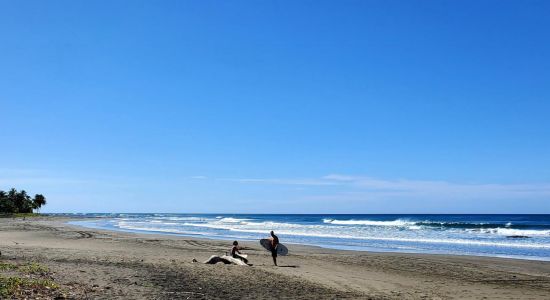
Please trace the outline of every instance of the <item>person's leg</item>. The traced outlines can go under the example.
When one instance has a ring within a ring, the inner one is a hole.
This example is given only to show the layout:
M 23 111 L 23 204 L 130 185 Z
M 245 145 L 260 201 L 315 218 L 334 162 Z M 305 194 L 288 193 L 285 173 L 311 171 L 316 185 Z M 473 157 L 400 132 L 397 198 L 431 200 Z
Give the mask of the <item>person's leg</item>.
M 247 259 L 243 257 L 238 254 L 235 253 L 233 256 L 235 258 L 239 259 L 245 263 L 248 263 L 248 260 Z
M 237 254 L 238 258 L 242 260 L 243 262 L 248 264 L 248 260 L 245 258 Z
M 276 249 L 272 251 L 272 255 L 273 261 L 275 266 L 277 266 L 277 262 L 276 257 L 277 259 L 277 253 Z

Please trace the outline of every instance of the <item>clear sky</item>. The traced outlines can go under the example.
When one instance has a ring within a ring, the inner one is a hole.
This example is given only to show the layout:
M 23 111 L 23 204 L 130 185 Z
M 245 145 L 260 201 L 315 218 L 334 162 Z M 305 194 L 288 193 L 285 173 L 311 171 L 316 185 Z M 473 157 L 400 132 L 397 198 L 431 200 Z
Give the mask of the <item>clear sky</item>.
M 344 1 L 131 1 L 0 1 L 0 189 L 25 189 L 30 193 L 42 193 L 48 198 L 47 212 L 407 213 L 550 213 L 550 1 Z

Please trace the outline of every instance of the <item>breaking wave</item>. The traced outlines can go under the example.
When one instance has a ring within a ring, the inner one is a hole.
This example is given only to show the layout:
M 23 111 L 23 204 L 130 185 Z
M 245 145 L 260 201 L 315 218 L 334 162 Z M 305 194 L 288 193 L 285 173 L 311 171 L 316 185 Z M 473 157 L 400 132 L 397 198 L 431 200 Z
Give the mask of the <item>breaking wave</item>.
M 93 220 L 81 223 L 91 227 L 141 232 L 199 236 L 207 238 L 222 239 L 255 240 L 266 237 L 270 230 L 274 230 L 285 243 L 301 243 L 341 249 L 387 251 L 404 251 L 426 253 L 469 254 L 480 255 L 525 257 L 539 259 L 550 258 L 550 216 L 534 217 L 513 217 L 489 216 L 404 215 L 392 218 L 385 216 L 347 215 L 190 215 L 165 214 L 107 214 L 102 219 L 95 215 Z
M 323 222 L 325 223 L 339 225 L 356 225 L 379 226 L 401 226 L 414 225 L 417 223 L 398 219 L 398 220 L 388 221 L 384 221 L 362 220 L 342 220 L 328 219 L 324 219 Z

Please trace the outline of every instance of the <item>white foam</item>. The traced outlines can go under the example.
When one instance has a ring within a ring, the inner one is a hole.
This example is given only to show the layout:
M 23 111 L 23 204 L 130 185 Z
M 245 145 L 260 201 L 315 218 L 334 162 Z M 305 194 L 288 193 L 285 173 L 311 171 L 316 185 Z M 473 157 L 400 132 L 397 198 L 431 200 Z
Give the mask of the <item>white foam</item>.
M 198 228 L 207 228 L 221 230 L 223 232 L 216 231 L 214 235 L 222 236 L 226 234 L 248 238 L 257 234 L 266 234 L 270 229 L 280 234 L 289 236 L 302 237 L 340 239 L 349 239 L 364 245 L 369 243 L 359 241 L 378 241 L 399 242 L 413 245 L 424 243 L 448 245 L 502 247 L 532 249 L 550 249 L 550 230 L 526 230 L 506 228 L 474 229 L 465 230 L 461 229 L 438 230 L 413 222 L 401 219 L 389 221 L 355 220 L 345 220 L 325 219 L 322 223 L 302 224 L 268 221 L 257 221 L 250 219 L 226 217 L 218 219 L 211 218 L 178 217 L 178 222 L 161 222 L 141 219 L 134 220 L 124 219 L 117 222 L 114 226 L 124 229 L 161 232 L 180 234 L 197 234 L 207 236 L 212 236 L 212 230 Z M 513 236 L 511 235 L 533 236 L 533 239 L 507 239 L 503 236 Z M 398 244 L 393 247 L 403 247 Z M 165 218 L 166 221 L 173 218 Z M 192 227 L 198 227 L 195 231 Z
M 304 225 L 291 223 L 267 222 L 246 222 L 242 221 L 238 222 L 222 222 L 214 221 L 216 222 L 200 223 L 181 223 L 186 226 L 203 227 L 217 229 L 235 230 L 252 229 L 257 229 L 262 231 L 260 232 L 264 232 L 267 230 L 296 229 L 303 229 L 307 230 L 318 229 L 327 229 L 328 227 L 324 225 Z
M 196 217 L 167 217 L 169 218 L 163 217 L 159 217 L 161 218 L 154 218 L 157 219 L 165 220 L 178 221 L 203 221 L 208 220 L 208 219 Z
M 462 239 L 440 238 L 415 238 L 395 237 L 373 236 L 366 236 L 360 233 L 356 235 L 352 235 L 341 232 L 330 231 L 330 227 L 319 225 L 303 225 L 287 223 L 263 222 L 254 224 L 257 226 L 236 226 L 216 224 L 200 224 L 186 223 L 183 225 L 219 229 L 223 229 L 235 232 L 258 233 L 265 233 L 269 229 L 275 229 L 278 234 L 286 235 L 343 239 L 370 240 L 407 242 L 417 242 L 441 244 L 473 245 L 484 246 L 527 248 L 550 249 L 550 244 L 540 244 L 512 242 L 483 241 Z
M 324 219 L 323 222 L 325 223 L 339 225 L 356 225 L 379 226 L 402 226 L 413 225 L 416 223 L 414 222 L 405 221 L 400 219 L 399 219 L 391 221 L 383 221 L 361 220 L 342 220 L 328 219 Z
M 336 234 L 302 231 L 294 231 L 278 230 L 277 234 L 285 235 L 302 236 L 314 237 L 335 238 L 345 239 L 368 240 L 389 241 L 421 243 L 448 244 L 466 245 L 489 246 L 502 247 L 525 248 L 550 249 L 550 244 L 513 243 L 485 241 L 481 241 L 461 239 L 414 238 L 388 237 L 360 236 L 341 234 Z M 233 228 L 223 228 L 231 231 L 253 233 L 265 233 L 267 229 L 255 229 Z M 207 224 L 201 224 L 205 227 L 211 227 Z
M 151 227 L 145 227 L 137 226 L 125 225 L 123 226 L 119 226 L 119 228 L 129 230 L 143 231 L 150 232 L 160 232 L 176 234 L 189 234 L 198 235 L 202 235 L 205 233 L 200 232 L 196 232 L 180 230 L 172 228 Z
M 500 235 L 509 236 L 549 236 L 550 238 L 550 230 L 531 230 L 521 229 L 499 228 L 495 228 L 493 229 L 488 229 L 484 231 L 487 233 L 496 234 Z
M 244 219 L 228 217 L 226 217 L 224 218 L 219 219 L 215 222 L 226 223 L 242 223 L 250 220 L 252 219 Z

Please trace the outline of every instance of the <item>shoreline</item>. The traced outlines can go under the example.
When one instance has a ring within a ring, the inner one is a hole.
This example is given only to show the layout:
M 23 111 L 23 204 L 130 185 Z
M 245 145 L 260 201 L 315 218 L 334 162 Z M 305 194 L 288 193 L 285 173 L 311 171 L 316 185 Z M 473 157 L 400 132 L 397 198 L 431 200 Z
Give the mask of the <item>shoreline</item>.
M 0 245 L 2 261 L 33 261 L 46 265 L 52 272 L 52 278 L 74 298 L 90 297 L 100 299 L 179 299 L 253 299 L 257 298 L 324 299 L 477 299 L 485 297 L 492 299 L 547 299 L 550 294 L 550 262 L 494 257 L 429 254 L 412 254 L 329 249 L 315 246 L 291 244 L 289 256 L 279 258 L 280 267 L 273 267 L 269 253 L 255 243 L 244 241 L 242 245 L 253 266 L 249 267 L 226 265 L 205 265 L 191 260 L 205 261 L 210 255 L 220 255 L 229 250 L 229 243 L 224 240 L 157 234 L 134 233 L 101 229 L 93 229 L 65 223 L 79 218 L 49 216 L 29 219 L 0 219 Z
M 402 251 L 383 250 L 372 248 L 372 250 L 366 249 L 350 249 L 354 247 L 345 248 L 345 246 L 341 246 L 342 248 L 318 245 L 314 244 L 295 243 L 291 242 L 284 242 L 285 245 L 301 246 L 340 251 L 346 251 L 370 253 L 385 253 L 430 255 L 437 255 L 463 257 L 480 257 L 495 258 L 534 261 L 539 261 L 550 262 L 550 257 L 542 257 L 516 256 L 512 255 L 470 254 L 436 252 L 418 252 L 402 250 Z M 73 224 L 70 222 L 78 222 L 90 219 L 78 219 L 66 222 L 67 225 L 74 226 L 91 230 L 104 230 L 110 232 L 121 232 L 138 234 L 149 235 L 170 236 L 206 240 L 220 242 L 234 241 L 235 238 L 212 237 L 204 236 L 179 233 L 175 233 L 155 231 L 149 231 L 134 229 L 112 229 L 100 227 L 87 226 L 78 224 Z M 239 241 L 256 242 L 254 239 L 249 239 L 243 238 Z
M 415 233 L 418 228 L 406 234 L 389 232 L 385 235 L 368 232 L 362 234 L 340 235 L 335 236 L 332 228 L 322 228 L 329 233 L 317 233 L 315 226 L 309 225 L 312 219 L 300 219 L 292 221 L 289 225 L 305 227 L 297 232 L 275 228 L 289 221 L 268 218 L 256 219 L 258 215 L 238 214 L 152 214 L 148 213 L 134 214 L 117 213 L 112 215 L 98 214 L 78 215 L 83 218 L 72 221 L 75 225 L 93 229 L 100 229 L 141 234 L 156 234 L 204 238 L 212 240 L 239 240 L 256 241 L 263 238 L 265 232 L 259 227 L 257 222 L 277 222 L 274 229 L 284 237 L 285 244 L 294 245 L 306 245 L 338 250 L 390 253 L 448 255 L 506 258 L 539 261 L 550 261 L 550 247 L 547 240 L 538 240 L 538 236 L 533 237 L 521 236 L 525 239 L 505 237 L 498 240 L 498 235 L 492 232 L 486 236 L 479 235 L 465 236 L 454 234 L 439 236 L 433 234 L 433 229 L 422 230 L 420 234 Z M 364 224 L 360 222 L 381 223 L 405 223 L 398 226 L 421 224 L 462 224 L 457 221 L 441 221 L 451 223 L 428 223 L 440 221 L 423 221 L 415 220 L 412 214 L 403 219 L 397 215 L 389 215 L 398 220 L 388 221 L 353 219 L 340 222 L 356 222 L 350 224 Z M 151 224 L 143 225 L 138 222 L 134 225 L 131 216 L 142 215 L 152 219 Z M 397 228 L 395 224 L 381 224 L 384 228 Z M 336 215 L 318 215 L 331 218 L 328 223 L 332 223 Z M 227 223 L 216 224 L 218 219 L 223 220 L 228 219 Z M 486 223 L 462 223 L 468 225 L 477 225 Z M 264 216 L 292 216 L 290 215 L 273 215 L 268 214 Z M 501 224 L 494 223 L 498 231 Z M 117 226 L 118 221 L 126 225 Z M 344 215 L 351 218 L 358 215 Z M 511 226 L 510 222 L 501 226 Z M 182 222 L 176 219 L 189 219 Z M 177 222 L 163 224 L 163 217 L 165 222 Z M 240 224 L 236 221 L 247 221 Z M 171 225 L 182 225 L 177 228 Z M 313 215 L 298 215 L 309 217 Z M 314 234 L 306 231 L 313 230 Z M 326 223 L 320 227 L 327 227 Z M 217 231 L 209 229 L 214 227 Z M 153 219 L 160 219 L 160 222 Z

